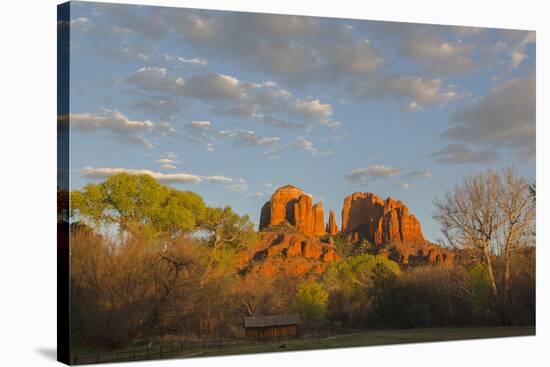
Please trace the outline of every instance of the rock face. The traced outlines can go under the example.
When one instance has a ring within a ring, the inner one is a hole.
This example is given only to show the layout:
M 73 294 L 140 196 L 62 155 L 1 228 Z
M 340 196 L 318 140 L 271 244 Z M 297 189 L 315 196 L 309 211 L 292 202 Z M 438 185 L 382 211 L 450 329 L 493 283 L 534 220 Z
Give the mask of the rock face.
M 384 200 L 372 193 L 365 193 L 357 192 L 345 198 L 342 211 L 342 231 L 355 241 L 366 240 L 374 244 L 379 245 L 387 242 L 398 243 L 408 243 L 425 242 L 419 222 L 414 215 L 410 214 L 407 207 L 399 200 L 397 201 L 390 197 Z
M 295 227 L 297 232 L 310 236 L 321 236 L 325 234 L 324 211 L 322 203 L 313 204 L 312 197 L 294 186 L 290 185 L 286 185 L 277 189 L 273 195 L 270 201 L 266 202 L 262 208 L 261 212 L 259 229 L 262 230 L 270 226 L 276 226 L 285 222 Z
M 317 237 L 309 237 L 299 233 L 287 233 L 261 232 L 258 244 L 255 248 L 245 253 L 241 254 L 240 263 L 241 272 L 245 274 L 252 273 L 259 273 L 264 275 L 273 276 L 278 274 L 295 275 L 304 275 L 310 273 L 322 273 L 329 263 L 340 260 L 333 245 L 322 243 Z
M 335 218 L 333 210 L 330 210 L 329 215 L 329 220 L 328 222 L 326 231 L 328 232 L 330 236 L 334 236 L 339 233 L 338 227 L 335 221 Z
M 404 266 L 409 266 L 424 265 L 440 263 L 451 264 L 455 259 L 455 252 L 437 245 L 427 242 L 407 243 L 397 243 L 375 250 L 375 254 L 384 256 Z

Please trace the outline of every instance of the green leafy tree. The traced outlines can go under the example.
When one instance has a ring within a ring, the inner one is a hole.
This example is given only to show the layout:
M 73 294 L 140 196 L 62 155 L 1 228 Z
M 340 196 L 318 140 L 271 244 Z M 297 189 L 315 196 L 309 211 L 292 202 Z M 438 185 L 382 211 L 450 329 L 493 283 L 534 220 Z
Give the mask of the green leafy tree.
M 229 206 L 222 208 L 207 208 L 206 212 L 200 224 L 200 229 L 204 231 L 208 234 L 208 243 L 216 252 L 225 249 L 229 249 L 235 252 L 247 249 L 256 242 L 257 238 L 253 225 L 250 221 L 248 215 L 241 216 L 233 211 Z
M 323 279 L 329 290 L 336 290 L 341 291 L 350 296 L 358 292 L 366 289 L 370 289 L 379 284 L 389 281 L 389 278 L 400 274 L 400 270 L 398 264 L 382 256 L 376 255 L 365 254 L 358 256 L 350 257 L 342 261 L 332 263 L 327 269 L 323 277 Z
M 325 288 L 320 283 L 314 282 L 307 282 L 299 284 L 295 301 L 295 308 L 306 321 L 313 322 L 317 322 L 321 320 L 325 317 L 329 298 L 329 294 Z
M 202 198 L 198 195 L 189 191 L 181 191 L 162 185 L 149 175 L 134 175 L 122 173 L 110 177 L 104 182 L 96 184 L 88 184 L 82 190 L 71 192 L 71 215 L 74 220 L 82 221 L 98 230 L 102 226 L 115 226 L 121 238 L 128 233 L 138 229 L 143 233 L 148 233 L 152 235 L 161 235 L 172 236 L 195 229 L 198 223 L 206 213 L 206 207 Z
M 400 270 L 398 264 L 382 256 L 376 255 L 365 254 L 357 256 L 352 256 L 338 262 L 331 263 L 323 275 L 323 282 L 330 294 L 330 318 L 340 320 L 361 320 L 369 313 L 373 313 L 382 303 L 386 294 L 391 292 L 397 280 Z
M 210 259 L 208 268 L 216 271 L 220 273 L 233 269 L 236 262 L 238 253 L 249 248 L 257 242 L 257 235 L 252 224 L 247 215 L 241 216 L 233 211 L 230 207 L 218 208 L 212 208 L 208 207 L 198 227 L 202 235 L 205 235 L 205 242 L 210 249 Z

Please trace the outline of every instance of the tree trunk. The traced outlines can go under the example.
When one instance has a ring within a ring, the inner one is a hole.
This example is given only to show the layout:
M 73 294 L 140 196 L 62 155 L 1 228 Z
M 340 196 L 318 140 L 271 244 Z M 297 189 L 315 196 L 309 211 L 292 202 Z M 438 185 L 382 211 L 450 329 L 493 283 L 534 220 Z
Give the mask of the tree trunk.
M 495 276 L 494 275 L 491 257 L 489 251 L 489 245 L 484 243 L 483 247 L 483 251 L 487 268 L 489 278 L 492 292 L 494 300 L 498 305 L 498 292 L 496 284 Z
M 509 323 L 508 307 L 510 284 L 510 265 L 511 255 L 510 257 L 511 247 L 508 241 L 505 248 L 504 259 L 504 265 L 503 288 L 502 306 L 503 314 L 503 320 L 504 324 L 508 325 Z

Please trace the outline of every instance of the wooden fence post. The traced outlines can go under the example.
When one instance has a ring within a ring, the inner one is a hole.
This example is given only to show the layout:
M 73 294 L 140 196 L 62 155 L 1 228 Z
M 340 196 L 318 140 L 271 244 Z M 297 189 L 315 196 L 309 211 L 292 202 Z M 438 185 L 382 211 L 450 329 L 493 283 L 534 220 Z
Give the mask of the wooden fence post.
M 136 361 L 136 351 L 134 347 L 132 351 L 133 351 L 133 361 Z
M 149 360 L 150 358 L 150 350 L 149 346 L 147 346 L 146 351 L 146 360 Z
M 161 343 L 160 346 L 159 359 L 162 358 L 162 351 L 163 347 Z

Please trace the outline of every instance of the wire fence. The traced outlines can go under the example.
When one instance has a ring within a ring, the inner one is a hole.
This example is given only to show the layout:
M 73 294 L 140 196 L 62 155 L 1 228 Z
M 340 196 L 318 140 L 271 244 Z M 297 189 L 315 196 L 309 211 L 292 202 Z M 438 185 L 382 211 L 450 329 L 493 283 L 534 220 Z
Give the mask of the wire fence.
M 71 357 L 71 365 L 77 365 L 118 362 L 140 361 L 180 357 L 190 357 L 198 355 L 207 350 L 220 349 L 233 346 L 250 346 L 272 342 L 281 342 L 286 339 L 281 338 L 277 338 L 270 340 L 258 341 L 254 341 L 242 339 L 226 339 L 220 338 L 190 342 L 168 343 L 142 348 L 134 348 L 110 352 L 99 352 L 92 354 L 81 355 L 76 354 Z M 298 339 L 303 339 L 326 338 L 329 334 L 311 334 L 298 336 Z

